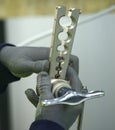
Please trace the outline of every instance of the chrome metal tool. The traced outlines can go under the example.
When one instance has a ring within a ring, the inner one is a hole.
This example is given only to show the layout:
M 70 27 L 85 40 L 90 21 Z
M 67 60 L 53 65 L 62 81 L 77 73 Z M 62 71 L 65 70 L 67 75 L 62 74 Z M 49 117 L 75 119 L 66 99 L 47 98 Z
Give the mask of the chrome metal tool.
M 59 104 L 74 105 L 78 105 L 85 102 L 85 101 L 93 98 L 100 97 L 104 95 L 104 92 L 102 91 L 93 91 L 87 92 L 89 91 L 82 93 L 84 92 L 79 93 L 73 90 L 72 90 L 70 85 L 65 79 L 65 77 L 69 61 L 73 43 L 76 29 L 79 16 L 79 14 L 82 12 L 78 9 L 72 8 L 66 11 L 66 7 L 62 6 L 58 6 L 56 9 L 56 15 L 55 17 L 53 30 L 51 47 L 50 51 L 50 55 L 49 59 L 50 63 L 50 67 L 49 74 L 52 79 L 51 81 L 53 86 L 53 87 L 52 91 L 55 97 L 54 99 L 49 99 L 51 100 L 45 99 L 47 100 L 40 101 L 41 106 L 45 107 L 46 106 L 54 105 Z M 83 110 L 82 108 L 82 112 L 78 117 L 78 121 L 77 130 L 81 130 L 82 128 Z M 64 17 L 65 17 L 69 18 L 70 22 L 69 25 L 62 24 L 61 21 Z M 84 109 L 84 105 L 83 103 L 83 107 Z M 64 37 L 63 35 L 64 33 Z
M 98 97 L 104 96 L 104 92 L 102 91 L 93 91 L 86 93 L 78 93 L 74 91 L 68 90 L 65 94 L 57 98 L 48 100 L 45 100 L 41 102 L 42 104 L 40 105 L 45 106 L 47 106 L 59 104 L 74 105 L 78 105 L 90 99 L 92 99 Z
M 95 98 L 96 97 L 100 97 L 104 95 L 104 92 L 102 91 L 96 91 L 84 93 L 79 93 L 75 91 L 72 90 L 71 87 L 65 79 L 65 77 L 69 61 L 73 43 L 76 29 L 79 16 L 80 12 L 81 13 L 79 9 L 72 8 L 66 11 L 66 7 L 62 6 L 58 6 L 56 9 L 56 15 L 55 17 L 53 30 L 51 47 L 50 51 L 50 55 L 49 59 L 50 63 L 50 67 L 49 74 L 52 79 L 53 88 L 52 91 L 56 98 L 51 100 L 47 100 L 41 101 L 41 105 L 43 106 L 47 106 L 51 105 L 60 104 L 77 105 L 89 99 Z M 65 25 L 61 23 L 62 18 L 66 18 L 65 17 L 69 18 L 70 22 L 69 25 Z M 60 38 L 60 36 L 62 33 L 66 34 L 66 38 Z

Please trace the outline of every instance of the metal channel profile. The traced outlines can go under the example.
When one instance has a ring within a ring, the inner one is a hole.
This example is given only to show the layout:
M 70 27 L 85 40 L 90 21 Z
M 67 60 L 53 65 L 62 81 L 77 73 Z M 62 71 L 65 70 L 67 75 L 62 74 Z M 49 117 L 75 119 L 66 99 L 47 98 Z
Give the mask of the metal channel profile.
M 66 72 L 70 56 L 74 39 L 76 29 L 77 25 L 78 18 L 81 10 L 73 8 L 69 9 L 66 13 L 66 7 L 62 6 L 58 6 L 56 9 L 56 14 L 54 22 L 53 32 L 52 36 L 52 40 L 50 52 L 50 58 L 49 56 L 50 63 L 50 67 L 49 74 L 51 78 L 56 79 L 65 79 Z M 66 16 L 70 18 L 71 20 L 71 24 L 67 26 L 62 26 L 60 23 L 60 19 L 65 16 Z M 63 32 L 67 34 L 67 38 L 65 39 L 60 39 L 59 36 Z M 64 49 L 58 49 L 62 47 Z

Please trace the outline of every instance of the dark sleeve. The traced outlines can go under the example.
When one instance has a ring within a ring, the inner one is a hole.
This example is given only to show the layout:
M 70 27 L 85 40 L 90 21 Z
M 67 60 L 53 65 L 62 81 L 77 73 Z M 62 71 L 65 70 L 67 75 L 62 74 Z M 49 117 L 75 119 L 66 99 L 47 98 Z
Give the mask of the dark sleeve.
M 12 75 L 8 69 L 3 65 L 2 64 L 1 62 L 0 64 L 0 93 L 4 92 L 8 85 L 8 83 L 12 83 L 11 82 L 19 80 L 20 79 Z M 0 45 L 0 52 L 2 48 L 6 46 L 13 46 L 15 45 L 2 43 Z
M 45 120 L 38 120 L 34 122 L 33 121 L 32 125 L 31 125 L 29 130 L 65 130 L 63 127 L 56 123 L 51 121 Z

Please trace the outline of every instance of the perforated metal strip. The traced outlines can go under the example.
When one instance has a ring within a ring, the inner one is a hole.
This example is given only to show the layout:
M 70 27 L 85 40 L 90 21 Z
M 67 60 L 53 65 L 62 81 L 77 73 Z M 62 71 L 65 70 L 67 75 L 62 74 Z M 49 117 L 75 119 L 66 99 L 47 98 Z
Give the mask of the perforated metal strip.
M 74 39 L 76 29 L 77 25 L 78 18 L 81 10 L 73 8 L 69 9 L 66 13 L 66 7 L 62 6 L 58 6 L 56 9 L 56 16 L 54 20 L 54 25 L 53 29 L 52 40 L 50 54 L 49 61 L 50 59 L 50 69 L 49 74 L 51 78 L 56 78 L 65 79 L 66 72 L 68 65 L 71 52 Z M 64 26 L 60 24 L 60 19 L 64 16 L 69 16 L 67 17 L 71 18 L 71 24 L 68 26 Z M 67 34 L 67 38 L 65 39 L 64 40 L 59 38 L 60 33 L 61 33 L 64 32 Z M 59 49 L 61 47 L 64 49 Z

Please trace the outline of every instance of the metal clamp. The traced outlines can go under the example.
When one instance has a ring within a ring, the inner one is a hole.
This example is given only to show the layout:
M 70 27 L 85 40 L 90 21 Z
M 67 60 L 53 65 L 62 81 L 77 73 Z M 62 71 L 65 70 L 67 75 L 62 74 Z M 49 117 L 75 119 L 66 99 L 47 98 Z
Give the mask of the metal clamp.
M 56 98 L 53 99 L 40 101 L 41 106 L 46 106 L 60 104 L 74 105 L 78 105 L 81 103 L 86 102 L 84 101 L 97 97 L 105 96 L 103 91 L 94 91 L 82 93 L 79 93 L 71 89 L 71 87 L 65 79 L 65 77 L 68 65 L 71 52 L 75 34 L 76 29 L 79 16 L 79 14 L 82 12 L 78 9 L 72 8 L 67 11 L 66 12 L 66 8 L 63 6 L 58 6 L 56 9 L 56 17 L 55 17 L 53 30 L 51 47 L 50 51 L 50 55 L 49 59 L 50 63 L 50 67 L 49 74 L 52 79 L 52 83 L 53 87 L 52 91 Z M 71 22 L 69 25 L 65 26 L 62 25 L 60 21 L 64 16 L 68 16 L 66 17 L 70 18 Z M 80 114 L 78 118 L 79 118 L 78 125 L 78 130 L 81 130 L 83 114 L 83 111 L 82 114 Z M 60 38 L 60 36 L 63 32 L 64 33 L 66 34 L 66 38 Z
M 49 74 L 52 79 L 52 83 L 53 87 L 52 91 L 56 98 L 51 100 L 47 100 L 41 101 L 41 105 L 45 106 L 57 104 L 64 104 L 73 105 L 77 105 L 89 99 L 91 99 L 95 97 L 99 97 L 104 95 L 104 92 L 102 91 L 95 91 L 87 93 L 79 93 L 72 90 L 70 85 L 69 85 L 65 79 L 65 77 L 70 56 L 72 48 L 74 38 L 77 25 L 78 18 L 80 13 L 81 13 L 79 9 L 72 8 L 70 9 L 66 12 L 66 7 L 62 6 L 58 6 L 56 9 L 56 16 L 54 21 L 54 25 L 52 37 L 52 42 L 50 52 L 50 58 L 49 56 L 50 63 L 50 67 Z M 64 16 L 70 17 L 71 21 L 70 25 L 64 26 L 60 23 L 61 18 L 65 17 Z M 59 36 L 61 32 L 65 32 L 67 35 L 68 36 L 64 39 L 60 39 Z M 58 49 L 61 45 L 63 48 L 64 49 Z

